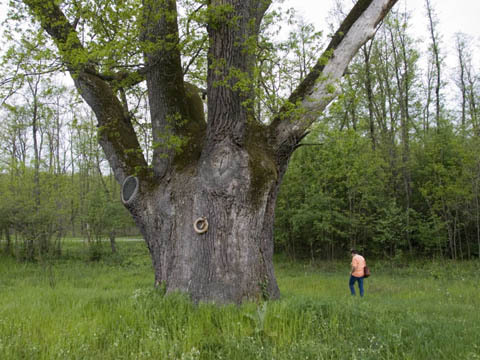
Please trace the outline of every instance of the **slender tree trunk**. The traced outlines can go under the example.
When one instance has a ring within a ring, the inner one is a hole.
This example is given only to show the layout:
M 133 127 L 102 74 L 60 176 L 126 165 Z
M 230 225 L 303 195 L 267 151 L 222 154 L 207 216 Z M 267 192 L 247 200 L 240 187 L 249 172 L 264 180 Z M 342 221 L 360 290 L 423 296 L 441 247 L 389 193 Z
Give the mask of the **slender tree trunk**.
M 472 69 L 467 69 L 468 91 L 469 113 L 470 113 L 471 123 L 474 130 L 474 134 L 477 136 L 480 136 L 480 127 L 478 123 L 478 108 L 477 103 L 478 99 L 478 95 L 476 91 L 476 79 L 472 73 Z
M 115 229 L 112 229 L 109 233 L 109 237 L 111 249 L 111 250 L 114 255 L 117 251 L 116 244 L 116 239 L 115 241 L 116 236 L 116 232 Z
M 462 38 L 460 34 L 456 34 L 456 43 L 458 59 L 459 71 L 459 84 L 458 84 L 461 94 L 461 127 L 462 131 L 466 131 L 466 117 L 467 97 L 465 76 L 465 51 L 466 45 Z
M 5 252 L 8 254 L 12 253 L 11 252 L 11 242 L 10 229 L 8 224 L 4 226 L 5 241 L 6 239 Z
M 41 193 L 40 184 L 40 148 L 38 136 L 39 130 L 39 117 L 38 88 L 40 80 L 39 76 L 35 79 L 28 82 L 30 89 L 33 102 L 32 107 L 32 123 L 31 121 L 34 153 L 34 187 L 33 191 L 34 207 L 34 211 L 38 212 L 40 208 L 40 191 Z M 45 252 L 45 245 L 43 242 L 42 229 L 31 229 L 30 234 L 27 235 L 26 244 L 26 260 L 33 260 L 35 256 L 35 242 L 38 241 L 40 255 Z
M 440 57 L 439 44 L 437 29 L 437 24 L 433 10 L 431 5 L 430 0 L 426 0 L 426 7 L 429 23 L 429 28 L 432 44 L 432 52 L 433 60 L 435 67 L 436 82 L 435 85 L 435 114 L 437 130 L 440 129 L 441 97 L 440 90 L 441 92 L 441 78 L 442 62 Z
M 478 177 L 474 183 L 475 213 L 476 234 L 477 243 L 478 249 L 478 256 L 480 260 L 480 209 L 479 188 L 479 184 L 478 182 L 479 180 Z
M 471 243 L 470 245 L 471 240 L 469 234 L 468 228 L 466 223 L 464 223 L 463 230 L 465 235 L 465 239 L 467 248 L 467 260 L 471 260 L 472 256 L 471 255 Z
M 454 229 L 452 229 L 451 218 L 449 215 L 449 210 L 445 203 L 445 201 L 442 196 L 441 202 L 442 200 L 443 215 L 446 227 L 447 227 L 448 240 L 448 244 L 450 252 L 450 255 L 451 259 L 456 260 L 456 249 L 455 238 Z
M 433 77 L 431 67 L 433 66 L 430 64 L 428 64 L 427 77 L 426 99 L 425 104 L 423 111 L 423 125 L 424 139 L 427 134 L 428 134 L 430 127 L 430 108 L 432 100 L 432 86 Z
M 372 143 L 372 148 L 374 152 L 376 148 L 375 122 L 374 119 L 374 102 L 372 82 L 372 75 L 370 59 L 373 44 L 373 40 L 367 48 L 366 43 L 362 48 L 364 57 L 365 67 L 365 84 L 367 95 L 368 102 L 369 124 L 370 136 Z
M 463 252 L 462 247 L 461 238 L 458 225 L 458 213 L 457 209 L 455 209 L 455 213 L 453 221 L 453 226 L 454 242 L 455 252 L 456 258 L 461 257 L 459 258 L 463 260 Z

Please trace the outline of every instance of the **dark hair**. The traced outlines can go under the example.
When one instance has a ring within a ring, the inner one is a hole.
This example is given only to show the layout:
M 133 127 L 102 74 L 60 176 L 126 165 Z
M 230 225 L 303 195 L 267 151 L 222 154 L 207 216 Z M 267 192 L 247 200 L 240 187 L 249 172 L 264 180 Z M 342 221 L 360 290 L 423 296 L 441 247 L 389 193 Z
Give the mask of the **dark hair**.
M 358 254 L 358 251 L 354 249 L 353 250 L 352 248 L 350 252 L 354 254 Z

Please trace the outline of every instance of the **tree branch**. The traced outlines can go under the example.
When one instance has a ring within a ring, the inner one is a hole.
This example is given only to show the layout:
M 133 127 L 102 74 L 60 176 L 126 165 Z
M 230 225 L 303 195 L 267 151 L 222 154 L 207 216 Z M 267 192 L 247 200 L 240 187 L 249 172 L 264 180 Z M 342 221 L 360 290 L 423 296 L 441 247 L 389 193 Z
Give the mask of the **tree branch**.
M 312 70 L 290 96 L 287 105 L 283 106 L 278 115 L 273 121 L 270 127 L 278 153 L 287 155 L 291 153 L 305 132 L 333 99 L 337 95 L 338 89 L 337 82 L 342 76 L 349 63 L 360 47 L 373 36 L 378 25 L 398 0 L 359 0 L 355 5 L 337 30 L 328 46 L 317 63 Z
M 110 85 L 100 78 L 95 68 L 89 61 L 87 52 L 83 47 L 74 26 L 67 19 L 55 0 L 22 0 L 40 23 L 42 27 L 51 37 L 59 50 L 62 59 L 65 63 L 74 81 L 76 87 L 83 98 L 96 114 L 99 128 L 99 141 L 105 153 L 118 181 L 122 182 L 127 175 L 134 174 L 143 177 L 147 176 L 147 165 L 131 122 L 125 117 L 121 103 L 115 95 Z
M 189 113 L 184 84 L 179 45 L 176 0 L 143 0 L 143 32 L 142 37 L 145 43 L 146 73 L 154 147 L 152 162 L 155 173 L 158 177 L 163 177 L 167 172 L 174 159 L 175 155 L 179 153 L 178 144 L 192 137 L 187 128 L 191 117 Z

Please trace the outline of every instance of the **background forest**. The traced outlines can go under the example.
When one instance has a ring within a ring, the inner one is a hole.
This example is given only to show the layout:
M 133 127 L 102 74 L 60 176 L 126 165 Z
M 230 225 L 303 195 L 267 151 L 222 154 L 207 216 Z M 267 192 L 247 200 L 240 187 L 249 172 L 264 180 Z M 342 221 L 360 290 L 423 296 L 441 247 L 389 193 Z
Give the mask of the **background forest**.
M 351 246 L 357 247 L 369 256 L 398 259 L 407 256 L 471 259 L 480 256 L 480 175 L 479 72 L 472 59 L 476 44 L 466 35 L 457 33 L 455 44 L 446 44 L 439 33 L 435 11 L 428 5 L 429 43 L 428 52 L 421 52 L 418 40 L 409 32 L 409 16 L 401 11 L 393 11 L 373 39 L 364 46 L 351 64 L 341 84 L 341 93 L 292 157 L 277 204 L 275 233 L 276 249 L 294 259 L 342 259 Z M 103 239 L 109 239 L 114 253 L 116 236 L 139 236 L 132 221 L 120 201 L 119 190 L 97 141 L 97 130 L 93 116 L 61 76 L 62 66 L 49 49 L 50 45 L 38 27 L 17 27 L 23 18 L 8 22 L 0 71 L 0 194 L 0 226 L 2 238 L 2 250 L 22 260 L 31 260 L 48 256 L 61 256 L 64 237 L 83 237 L 93 247 Z M 283 105 L 283 96 L 295 88 L 315 62 L 327 37 L 291 12 L 283 13 L 272 11 L 266 19 L 262 35 L 259 58 L 257 117 L 267 122 L 270 114 Z M 121 94 L 132 104 L 132 119 L 148 119 L 145 92 L 140 85 L 134 92 Z M 202 31 L 182 23 L 182 37 L 195 46 L 190 51 L 193 59 L 204 47 Z M 207 65 L 186 60 L 183 67 L 190 73 L 189 81 L 201 87 Z M 138 120 L 135 125 L 147 154 L 152 140 L 147 123 Z M 455 66 L 446 66 L 445 53 L 455 51 L 457 60 Z M 286 23 L 295 24 L 287 36 L 281 26 Z
M 456 33 L 454 44 L 445 45 L 439 32 L 435 12 L 427 2 L 429 45 L 427 53 L 419 52 L 419 42 L 409 34 L 409 16 L 400 12 L 393 12 L 372 41 L 364 46 L 350 66 L 342 84 L 342 93 L 300 149 L 295 153 L 284 181 L 277 208 L 276 231 L 277 246 L 293 257 L 304 256 L 334 259 L 340 257 L 352 246 L 364 250 L 365 254 L 390 258 L 406 256 L 437 257 L 468 259 L 479 256 L 480 242 L 479 183 L 480 179 L 479 134 L 479 74 L 472 62 L 473 42 L 466 34 Z M 455 52 L 457 61 L 454 67 L 448 67 L 445 60 L 447 52 Z

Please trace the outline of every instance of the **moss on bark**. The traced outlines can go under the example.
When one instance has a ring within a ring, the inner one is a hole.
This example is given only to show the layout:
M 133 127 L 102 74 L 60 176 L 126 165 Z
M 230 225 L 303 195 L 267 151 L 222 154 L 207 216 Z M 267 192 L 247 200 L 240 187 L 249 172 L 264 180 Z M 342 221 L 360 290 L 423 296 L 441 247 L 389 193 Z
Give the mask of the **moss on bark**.
M 258 205 L 268 186 L 272 181 L 276 181 L 278 177 L 278 171 L 273 150 L 268 144 L 267 133 L 267 127 L 253 119 L 247 123 L 246 147 L 249 157 L 249 168 L 251 176 L 249 195 L 254 205 Z
M 175 169 L 181 171 L 189 167 L 189 165 L 196 163 L 200 156 L 205 137 L 206 129 L 206 125 L 203 102 L 200 96 L 200 89 L 194 85 L 189 83 L 185 83 L 185 96 L 187 107 L 188 119 L 177 130 L 181 136 L 185 141 L 180 150 L 176 154 L 174 160 Z

